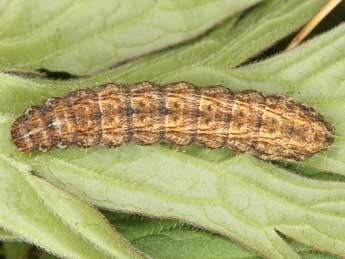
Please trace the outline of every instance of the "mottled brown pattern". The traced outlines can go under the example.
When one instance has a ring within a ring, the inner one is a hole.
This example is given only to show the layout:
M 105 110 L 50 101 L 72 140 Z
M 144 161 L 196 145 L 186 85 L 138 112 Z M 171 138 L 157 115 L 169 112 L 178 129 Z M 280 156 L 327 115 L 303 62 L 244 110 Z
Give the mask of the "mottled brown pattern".
M 143 82 L 129 85 L 111 84 L 102 85 L 92 89 L 74 91 L 63 98 L 55 98 L 49 99 L 41 106 L 30 107 L 13 123 L 11 131 L 13 141 L 18 148 L 26 153 L 36 149 L 47 151 L 54 146 L 64 148 L 72 144 L 83 147 L 88 147 L 100 144 L 113 147 L 126 143 L 151 144 L 162 142 L 168 142 L 179 146 L 197 143 L 210 148 L 228 147 L 239 152 L 246 152 L 266 160 L 301 160 L 331 145 L 334 140 L 334 129 L 323 118 L 320 114 L 302 104 L 296 103 L 286 96 L 277 95 L 265 96 L 258 92 L 249 90 L 240 92 L 235 94 L 225 87 L 217 86 L 198 88 L 187 82 L 180 82 L 161 86 L 157 86 L 150 82 Z

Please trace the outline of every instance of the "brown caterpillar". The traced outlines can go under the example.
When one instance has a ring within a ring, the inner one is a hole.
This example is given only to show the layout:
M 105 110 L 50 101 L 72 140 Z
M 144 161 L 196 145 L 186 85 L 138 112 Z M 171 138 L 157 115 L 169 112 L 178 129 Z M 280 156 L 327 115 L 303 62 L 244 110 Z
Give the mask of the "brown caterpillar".
M 100 144 L 113 147 L 126 143 L 151 144 L 162 142 L 168 142 L 180 146 L 195 143 L 211 148 L 227 147 L 240 152 L 247 152 L 265 160 L 301 160 L 331 145 L 334 140 L 334 128 L 327 123 L 320 114 L 302 104 L 296 103 L 286 96 L 278 95 L 265 96 L 258 92 L 249 90 L 238 93 L 233 93 L 227 88 L 220 86 L 214 86 L 203 88 L 198 88 L 187 82 L 180 82 L 161 86 L 157 86 L 150 82 L 142 82 L 128 85 L 116 84 L 108 84 L 89 89 L 73 91 L 63 98 L 55 98 L 49 99 L 41 106 L 34 106 L 27 109 L 24 114 L 17 118 L 12 126 L 11 133 L 13 142 L 21 151 L 29 152 L 35 149 L 46 151 L 54 146 L 65 148 L 72 144 L 82 147 L 88 147 Z

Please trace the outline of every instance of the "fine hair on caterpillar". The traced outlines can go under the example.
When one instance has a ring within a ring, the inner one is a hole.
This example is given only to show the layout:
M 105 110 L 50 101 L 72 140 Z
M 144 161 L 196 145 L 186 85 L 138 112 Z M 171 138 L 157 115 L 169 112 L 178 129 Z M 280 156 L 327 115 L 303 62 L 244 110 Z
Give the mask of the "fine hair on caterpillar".
M 179 82 L 159 86 L 146 81 L 132 84 L 115 84 L 111 83 L 87 89 L 72 91 L 67 96 L 60 98 L 49 98 L 42 106 L 32 106 L 14 121 L 11 130 L 12 141 L 21 151 L 30 152 L 36 149 L 46 151 L 55 146 L 59 148 L 65 148 L 72 144 L 82 147 L 90 147 L 96 145 L 102 145 L 114 147 L 127 143 L 133 143 L 147 145 L 162 142 L 166 142 L 181 146 L 193 143 L 203 145 L 208 148 L 217 148 L 226 147 L 239 152 L 250 153 L 264 160 L 302 160 L 328 147 L 334 142 L 335 130 L 322 116 L 311 108 L 295 102 L 285 95 L 274 95 L 266 96 L 259 92 L 251 90 L 234 93 L 229 89 L 221 86 L 197 87 L 187 82 Z

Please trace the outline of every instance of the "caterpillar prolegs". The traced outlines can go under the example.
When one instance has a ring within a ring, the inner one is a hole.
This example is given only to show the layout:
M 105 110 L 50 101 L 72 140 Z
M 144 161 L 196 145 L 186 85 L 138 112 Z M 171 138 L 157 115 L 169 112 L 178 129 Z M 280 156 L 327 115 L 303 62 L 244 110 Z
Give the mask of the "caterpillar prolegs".
M 134 143 L 146 145 L 162 142 L 168 142 L 181 146 L 195 143 L 203 145 L 209 148 L 217 148 L 226 147 L 239 152 L 247 152 L 265 160 L 302 160 L 331 145 L 334 140 L 334 128 L 324 120 L 322 116 L 311 108 L 295 102 L 285 95 L 274 95 L 266 96 L 259 92 L 250 90 L 234 93 L 227 88 L 220 86 L 214 86 L 199 88 L 187 82 L 180 82 L 159 86 L 147 81 L 133 84 L 105 84 L 92 89 L 87 89 L 74 91 L 62 98 L 53 98 L 46 100 L 43 105 L 30 107 L 20 116 L 14 122 L 11 130 L 12 140 L 21 151 L 28 152 L 36 149 L 47 151 L 53 147 L 64 148 L 72 144 L 82 147 L 90 147 L 98 144 L 115 147 L 125 143 Z

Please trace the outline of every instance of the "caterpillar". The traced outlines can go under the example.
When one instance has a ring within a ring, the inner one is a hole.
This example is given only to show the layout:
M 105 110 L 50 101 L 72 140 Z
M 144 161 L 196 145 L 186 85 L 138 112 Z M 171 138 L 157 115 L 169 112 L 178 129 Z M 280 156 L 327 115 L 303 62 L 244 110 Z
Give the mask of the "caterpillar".
M 115 84 L 111 83 L 87 89 L 73 91 L 63 98 L 48 98 L 43 105 L 30 107 L 13 122 L 11 129 L 12 142 L 22 151 L 30 152 L 36 149 L 46 151 L 55 146 L 61 149 L 73 144 L 82 147 L 89 147 L 100 144 L 111 147 L 115 147 L 125 143 L 133 143 L 147 145 L 162 142 L 172 143 L 178 146 L 182 146 L 194 143 L 206 146 L 208 148 L 217 148 L 226 147 L 238 152 L 250 153 L 264 160 L 302 160 L 330 146 L 334 140 L 335 129 L 328 123 L 314 109 L 295 102 L 285 95 L 272 95 L 268 96 L 253 90 L 247 90 L 234 94 L 230 89 L 221 86 L 197 87 L 187 82 L 180 82 L 159 86 L 146 81 L 132 84 Z

